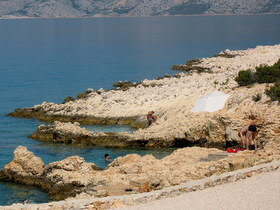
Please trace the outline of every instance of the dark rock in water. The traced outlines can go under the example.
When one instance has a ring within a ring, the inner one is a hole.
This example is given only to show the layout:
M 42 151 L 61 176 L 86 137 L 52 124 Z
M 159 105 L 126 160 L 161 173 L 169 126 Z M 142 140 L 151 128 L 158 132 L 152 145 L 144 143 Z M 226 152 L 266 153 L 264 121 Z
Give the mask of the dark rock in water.
M 9 177 L 2 169 L 0 172 L 0 181 L 9 181 Z
M 15 111 L 8 114 L 8 116 L 16 117 L 29 118 L 39 118 L 40 116 L 46 114 L 44 113 L 46 112 L 41 109 L 37 109 L 30 107 L 32 108 L 26 108 L 20 109 L 22 108 L 15 109 Z

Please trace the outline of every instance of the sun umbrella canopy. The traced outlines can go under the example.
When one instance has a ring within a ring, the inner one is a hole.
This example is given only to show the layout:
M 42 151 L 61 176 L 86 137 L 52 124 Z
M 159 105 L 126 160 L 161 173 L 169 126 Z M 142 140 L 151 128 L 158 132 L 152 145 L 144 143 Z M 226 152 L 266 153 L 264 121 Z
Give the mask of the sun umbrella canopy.
M 216 90 L 196 100 L 194 107 L 192 108 L 192 112 L 203 112 L 201 111 L 213 112 L 217 111 L 223 108 L 225 103 L 225 102 L 229 96 L 229 95 L 223 93 Z

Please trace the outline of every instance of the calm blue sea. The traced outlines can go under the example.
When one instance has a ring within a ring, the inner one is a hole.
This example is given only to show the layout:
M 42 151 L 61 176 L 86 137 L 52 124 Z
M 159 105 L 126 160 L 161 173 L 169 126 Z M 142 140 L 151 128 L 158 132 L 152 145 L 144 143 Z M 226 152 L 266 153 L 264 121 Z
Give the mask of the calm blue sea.
M 261 45 L 272 45 L 280 43 L 280 15 L 245 15 L 243 16 L 200 16 L 178 17 L 126 18 L 65 19 L 0 20 L 0 165 L 1 169 L 13 159 L 13 151 L 19 145 L 23 145 L 43 159 L 45 163 L 61 160 L 72 155 L 78 155 L 84 157 L 87 161 L 91 161 L 102 167 L 106 167 L 104 160 L 104 153 L 109 153 L 114 158 L 131 153 L 137 153 L 142 155 L 151 153 L 160 158 L 170 153 L 170 150 L 156 151 L 136 150 L 122 150 L 99 148 L 84 148 L 71 146 L 42 143 L 26 138 L 42 123 L 33 119 L 20 119 L 4 116 L 16 108 L 32 106 L 47 101 L 59 103 L 67 96 L 74 96 L 88 88 L 101 88 L 110 89 L 112 84 L 120 80 L 140 81 L 146 78 L 152 79 L 165 74 L 172 74 L 177 73 L 169 69 L 174 64 L 183 63 L 188 59 L 210 56 L 226 49 L 244 49 Z M 7 183 L 0 183 L 0 205 L 5 205 L 29 199 L 33 202 L 45 202 L 49 200 L 48 196 L 37 188 Z M 133 131 L 128 126 L 93 127 L 89 129 L 117 131 Z

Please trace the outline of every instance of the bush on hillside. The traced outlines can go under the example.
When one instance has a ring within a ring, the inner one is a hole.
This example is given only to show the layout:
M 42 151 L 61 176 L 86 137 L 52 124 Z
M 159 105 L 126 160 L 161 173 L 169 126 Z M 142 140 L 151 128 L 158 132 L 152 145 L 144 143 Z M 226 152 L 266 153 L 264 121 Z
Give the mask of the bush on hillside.
M 266 89 L 265 93 L 270 97 L 272 101 L 278 101 L 276 100 L 280 101 L 280 83 L 277 83 L 269 89 Z
M 241 71 L 237 74 L 239 75 L 235 78 L 235 80 L 239 85 L 240 86 L 245 86 L 250 85 L 255 83 L 255 81 L 254 74 L 250 71 L 252 70 L 244 70 L 246 71 Z
M 70 96 L 66 97 L 62 103 L 64 104 L 71 101 L 72 101 L 76 100 Z
M 280 82 L 280 58 L 275 64 L 271 66 L 265 65 L 261 65 L 257 67 L 256 68 L 256 72 L 254 73 L 249 70 L 243 70 L 239 72 L 237 78 L 236 76 L 235 80 L 239 85 L 240 86 L 246 86 L 251 85 L 257 83 L 271 83 Z
M 280 80 L 280 60 L 272 66 L 262 65 L 258 67 L 256 67 L 256 74 L 255 72 L 257 82 L 260 83 L 272 83 L 279 82 Z

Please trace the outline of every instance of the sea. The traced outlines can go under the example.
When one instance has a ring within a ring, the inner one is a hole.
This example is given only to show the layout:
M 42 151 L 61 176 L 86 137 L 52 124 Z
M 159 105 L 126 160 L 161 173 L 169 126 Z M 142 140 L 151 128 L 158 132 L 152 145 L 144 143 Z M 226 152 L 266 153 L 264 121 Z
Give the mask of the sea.
M 185 16 L 163 17 L 113 18 L 40 19 L 0 19 L 0 170 L 13 159 L 13 152 L 17 146 L 21 145 L 25 146 L 36 155 L 42 158 L 45 164 L 63 159 L 69 156 L 77 155 L 83 157 L 89 162 L 93 162 L 103 168 L 107 166 L 104 160 L 104 154 L 108 152 L 113 159 L 127 154 L 136 153 L 140 155 L 151 154 L 158 158 L 162 158 L 171 153 L 174 149 L 150 150 L 120 149 L 113 149 L 98 147 L 79 147 L 71 145 L 45 143 L 27 138 L 42 122 L 35 119 L 27 119 L 8 117 L 7 114 L 18 108 L 29 107 L 46 101 L 60 103 L 68 96 L 74 97 L 88 88 L 99 89 L 99 88 L 110 89 L 115 82 L 128 80 L 134 82 L 138 82 L 145 79 L 153 79 L 166 74 L 172 75 L 179 72 L 171 70 L 171 66 L 175 64 L 181 64 L 190 59 L 208 57 L 227 49 L 235 50 L 253 48 L 259 45 L 271 45 L 280 44 L 280 15 L 235 15 L 231 16 Z M 35 203 L 39 203 L 51 201 L 47 194 L 42 192 L 39 188 L 10 183 L 0 182 L 0 205 L 9 205 L 13 203 L 21 203 L 26 200 Z M 86 126 L 91 131 L 123 131 L 134 132 L 129 126 L 93 126 Z

